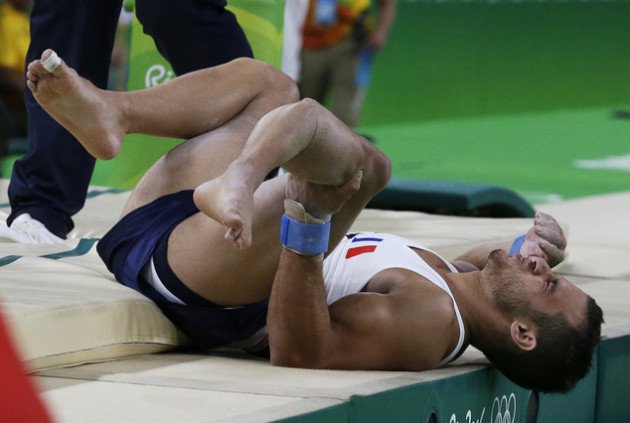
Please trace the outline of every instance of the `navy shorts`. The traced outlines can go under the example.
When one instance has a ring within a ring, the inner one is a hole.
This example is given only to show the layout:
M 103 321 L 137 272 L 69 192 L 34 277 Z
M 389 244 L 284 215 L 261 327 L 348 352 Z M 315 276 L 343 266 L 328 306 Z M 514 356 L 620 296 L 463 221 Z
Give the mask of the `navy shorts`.
M 185 219 L 199 212 L 193 201 L 193 190 L 185 190 L 159 198 L 148 204 L 133 211 L 121 219 L 98 243 L 97 251 L 108 268 L 119 282 L 141 293 L 155 302 L 167 317 L 187 335 L 195 345 L 203 347 L 214 347 L 249 338 L 266 325 L 268 300 L 246 306 L 226 308 L 211 302 L 195 293 L 179 280 L 168 264 L 166 254 L 168 238 L 176 226 Z M 186 304 L 181 304 L 169 301 L 142 277 L 142 270 L 152 257 L 158 276 L 167 289 Z

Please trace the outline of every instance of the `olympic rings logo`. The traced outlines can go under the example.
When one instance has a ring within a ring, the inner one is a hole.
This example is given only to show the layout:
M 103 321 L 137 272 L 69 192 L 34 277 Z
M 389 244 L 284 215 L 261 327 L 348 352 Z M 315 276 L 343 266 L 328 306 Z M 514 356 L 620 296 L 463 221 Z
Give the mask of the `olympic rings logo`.
M 514 423 L 516 415 L 516 398 L 513 392 L 507 398 L 504 394 L 501 398 L 495 397 L 492 408 L 491 414 L 491 418 L 490 423 Z
M 517 401 L 516 396 L 513 392 L 508 395 L 504 395 L 500 397 L 495 397 L 494 399 L 490 416 L 490 423 L 514 423 L 516 416 Z M 469 409 L 465 415 L 465 420 L 460 422 L 455 413 L 451 414 L 449 421 L 449 423 L 484 423 L 484 418 L 486 410 L 484 406 L 478 419 L 473 416 L 473 411 Z

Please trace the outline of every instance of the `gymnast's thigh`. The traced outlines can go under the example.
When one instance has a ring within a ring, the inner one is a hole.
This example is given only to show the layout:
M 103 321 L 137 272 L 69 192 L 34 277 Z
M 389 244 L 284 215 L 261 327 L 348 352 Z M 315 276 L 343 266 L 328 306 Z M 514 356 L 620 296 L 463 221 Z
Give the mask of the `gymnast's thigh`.
M 232 306 L 256 303 L 269 296 L 282 247 L 279 240 L 280 223 L 284 208 L 286 174 L 263 183 L 255 193 L 254 202 L 254 218 L 252 226 L 252 246 L 243 250 L 236 249 L 230 241 L 225 240 L 225 227 L 201 213 L 191 216 L 179 224 L 171 234 L 168 246 L 168 259 L 170 267 L 183 283 L 195 292 L 213 303 L 225 306 Z

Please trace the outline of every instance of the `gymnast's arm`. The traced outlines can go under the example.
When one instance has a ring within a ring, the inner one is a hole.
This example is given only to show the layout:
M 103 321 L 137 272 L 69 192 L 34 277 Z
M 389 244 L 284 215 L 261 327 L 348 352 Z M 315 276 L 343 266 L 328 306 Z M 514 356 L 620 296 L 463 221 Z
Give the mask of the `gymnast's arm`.
M 518 252 L 525 258 L 535 256 L 544 258 L 552 267 L 563 261 L 565 256 L 565 250 L 567 243 L 566 238 L 559 224 L 551 215 L 540 212 L 537 212 L 532 226 L 525 235 L 525 238 Z M 503 249 L 506 253 L 510 252 L 513 240 L 484 244 L 476 246 L 456 258 L 453 263 L 459 270 L 464 272 L 477 270 L 484 267 L 491 252 L 497 249 Z
M 267 326 L 272 364 L 276 365 L 307 368 L 405 370 L 418 371 L 434 368 L 448 351 L 452 341 L 453 313 L 451 303 L 442 297 L 419 305 L 417 300 L 423 297 L 413 290 L 414 283 L 405 283 L 406 275 L 399 275 L 401 279 L 388 293 L 361 292 L 344 297 L 328 307 L 322 274 L 323 255 L 311 256 L 300 255 L 286 249 L 282 252 L 270 299 Z

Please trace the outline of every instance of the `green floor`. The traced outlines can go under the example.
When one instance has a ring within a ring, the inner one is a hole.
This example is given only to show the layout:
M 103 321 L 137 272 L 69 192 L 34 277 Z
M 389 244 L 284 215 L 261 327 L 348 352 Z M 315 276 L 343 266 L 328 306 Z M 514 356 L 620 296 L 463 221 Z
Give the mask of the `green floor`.
M 372 136 L 375 142 L 392 160 L 394 177 L 415 179 L 459 181 L 495 184 L 513 189 L 532 203 L 538 204 L 589 195 L 630 190 L 630 120 L 621 113 L 630 107 L 617 107 L 570 111 L 562 111 L 467 119 L 445 120 L 359 128 L 359 132 Z
M 392 160 L 394 178 L 459 181 L 494 184 L 513 189 L 533 204 L 537 204 L 590 195 L 630 190 L 630 120 L 622 112 L 630 110 L 630 106 L 605 108 L 451 120 L 443 120 L 359 128 L 358 132 L 372 136 L 375 142 Z M 92 181 L 97 184 L 106 179 L 107 166 L 98 166 Z M 11 157 L 3 162 L 3 175 L 9 176 L 12 162 Z

